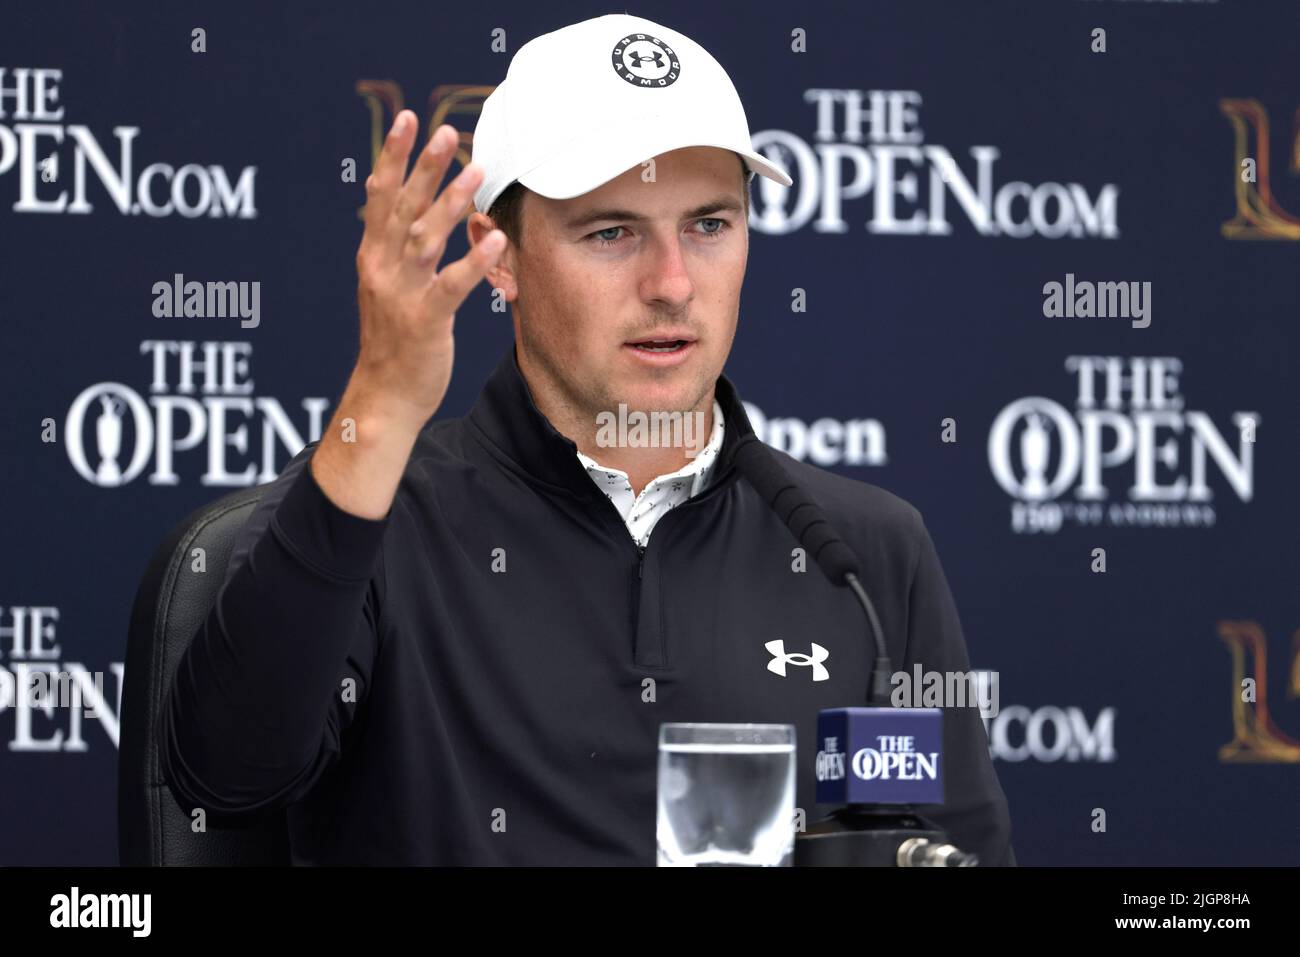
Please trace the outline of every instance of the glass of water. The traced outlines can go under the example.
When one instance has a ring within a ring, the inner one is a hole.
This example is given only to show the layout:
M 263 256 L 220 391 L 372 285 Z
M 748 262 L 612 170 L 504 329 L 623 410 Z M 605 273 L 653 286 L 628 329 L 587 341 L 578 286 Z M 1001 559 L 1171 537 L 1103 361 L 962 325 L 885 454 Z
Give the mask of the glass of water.
M 790 866 L 794 845 L 795 758 L 796 732 L 794 725 L 666 723 L 660 727 L 658 767 L 657 832 L 658 866 Z

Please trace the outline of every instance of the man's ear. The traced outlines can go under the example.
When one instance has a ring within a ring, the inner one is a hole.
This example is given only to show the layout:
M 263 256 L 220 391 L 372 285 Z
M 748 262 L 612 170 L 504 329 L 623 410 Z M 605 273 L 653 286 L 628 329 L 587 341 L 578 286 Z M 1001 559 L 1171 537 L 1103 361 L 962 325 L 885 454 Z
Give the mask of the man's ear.
M 507 238 L 507 245 L 496 265 L 486 272 L 486 279 L 494 289 L 500 289 L 506 301 L 513 302 L 517 295 L 515 247 Z M 467 237 L 471 246 L 476 246 L 483 241 L 495 226 L 491 218 L 480 212 L 474 211 L 466 222 Z

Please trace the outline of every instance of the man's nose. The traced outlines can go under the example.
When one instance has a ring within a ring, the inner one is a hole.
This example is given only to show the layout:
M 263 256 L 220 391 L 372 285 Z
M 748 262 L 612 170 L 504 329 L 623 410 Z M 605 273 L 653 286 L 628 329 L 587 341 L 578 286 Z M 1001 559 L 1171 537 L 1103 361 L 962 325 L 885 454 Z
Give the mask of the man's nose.
M 658 300 L 675 307 L 688 303 L 694 294 L 694 285 L 680 238 L 674 237 L 666 239 L 654 239 L 647 247 L 645 269 L 641 284 L 642 300 L 651 301 Z

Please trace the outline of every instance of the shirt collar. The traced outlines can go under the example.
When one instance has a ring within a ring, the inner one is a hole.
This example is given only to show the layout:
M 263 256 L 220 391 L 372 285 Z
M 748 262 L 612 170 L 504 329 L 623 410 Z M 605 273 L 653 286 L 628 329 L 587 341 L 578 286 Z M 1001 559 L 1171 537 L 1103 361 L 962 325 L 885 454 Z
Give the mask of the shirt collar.
M 656 486 L 669 485 L 674 489 L 680 488 L 681 494 L 671 496 L 683 500 L 692 497 L 707 488 L 723 443 L 725 417 L 720 404 L 715 397 L 713 404 L 713 422 L 710 437 L 705 447 L 679 470 L 658 476 L 647 484 L 643 492 L 653 490 Z M 627 472 L 603 465 L 578 450 L 578 458 L 589 474 L 599 476 L 596 481 L 621 479 L 625 483 L 630 483 Z
M 487 381 L 467 418 L 472 431 L 495 457 L 527 479 L 582 498 L 605 498 L 591 480 L 578 456 L 577 445 L 558 431 L 538 408 L 519 368 L 513 343 Z M 736 446 L 753 431 L 735 387 L 725 375 L 720 375 L 715 384 L 715 398 L 726 424 L 718 453 L 711 467 L 709 481 L 712 486 L 728 481 L 735 470 L 732 460 Z

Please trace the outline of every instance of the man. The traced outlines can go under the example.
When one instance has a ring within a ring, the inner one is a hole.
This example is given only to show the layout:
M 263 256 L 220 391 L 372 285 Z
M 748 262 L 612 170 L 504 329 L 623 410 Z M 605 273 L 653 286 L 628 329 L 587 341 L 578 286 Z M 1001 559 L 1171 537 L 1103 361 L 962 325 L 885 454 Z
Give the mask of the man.
M 398 115 L 368 183 L 365 232 L 358 252 L 360 345 L 356 366 L 329 428 L 270 485 L 242 533 L 216 604 L 180 663 L 161 718 L 162 769 L 182 807 L 230 824 L 286 808 L 295 863 L 648 864 L 655 862 L 656 734 L 662 721 L 786 723 L 798 726 L 798 805 L 815 821 L 812 763 L 818 709 L 864 704 L 873 651 L 854 597 L 802 562 L 791 534 L 735 468 L 733 453 L 751 429 L 734 387 L 721 373 L 736 330 L 747 251 L 748 183 L 756 173 L 790 186 L 786 173 L 753 151 L 742 106 L 722 67 L 690 39 L 641 18 L 615 14 L 579 23 L 525 44 L 483 109 L 474 138 L 474 160 L 438 195 L 455 144 L 454 130 L 439 128 L 404 177 L 417 132 L 413 114 Z M 970 667 L 955 608 L 930 538 L 916 509 L 886 492 L 782 457 L 786 469 L 816 498 L 862 561 L 895 664 L 962 672 Z M 1008 815 L 977 712 L 967 707 L 945 714 L 946 805 L 926 810 L 987 864 L 1012 863 Z M 512 305 L 516 341 L 466 419 L 433 421 L 452 372 L 454 311 L 484 274 Z M 621 413 L 669 413 L 679 427 L 669 443 L 610 442 L 609 422 Z M 447 238 L 473 196 L 468 255 L 438 270 Z M 800 666 L 814 642 L 827 652 L 818 669 Z

